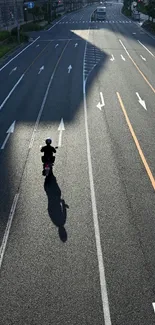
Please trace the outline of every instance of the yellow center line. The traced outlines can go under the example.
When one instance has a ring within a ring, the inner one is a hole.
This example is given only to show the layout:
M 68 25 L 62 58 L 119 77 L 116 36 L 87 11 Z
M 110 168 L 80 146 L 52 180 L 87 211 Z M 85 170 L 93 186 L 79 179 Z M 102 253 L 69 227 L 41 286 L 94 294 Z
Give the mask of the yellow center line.
M 145 168 L 148 175 L 152 184 L 154 191 L 155 189 L 155 180 L 152 173 L 150 168 L 148 164 L 141 148 L 137 138 L 130 121 L 128 117 L 127 113 L 122 100 L 120 94 L 117 92 L 116 92 L 121 108 L 125 116 L 126 121 L 128 125 L 129 129 L 131 133 L 135 143 L 140 156 Z

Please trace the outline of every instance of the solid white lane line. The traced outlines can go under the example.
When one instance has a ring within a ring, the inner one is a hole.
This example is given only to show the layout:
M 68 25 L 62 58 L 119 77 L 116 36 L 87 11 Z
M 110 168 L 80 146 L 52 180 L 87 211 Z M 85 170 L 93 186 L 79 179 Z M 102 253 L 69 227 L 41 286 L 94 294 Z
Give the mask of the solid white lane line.
M 1 110 L 7 101 L 10 97 L 13 92 L 21 81 L 23 79 L 24 75 L 25 74 L 23 74 L 14 86 L 8 95 L 5 99 L 0 106 L 0 110 Z
M 4 235 L 0 249 L 0 270 L 1 268 L 3 259 L 7 243 L 9 235 L 12 222 L 14 215 L 18 200 L 19 196 L 19 193 L 17 193 L 14 198 L 12 206 L 10 212 L 7 224 Z
M 3 66 L 0 68 L 0 72 L 1 71 L 8 65 L 16 58 L 21 54 L 28 48 L 34 44 L 40 37 L 40 36 L 30 44 L 20 52 L 14 57 L 10 60 L 8 61 L 10 62 L 8 62 Z
M 100 280 L 101 294 L 102 300 L 102 304 L 104 316 L 105 325 L 112 325 L 111 321 L 109 305 L 107 290 L 105 275 L 105 271 L 102 252 L 100 234 L 98 217 L 96 200 L 94 182 L 93 178 L 92 163 L 90 147 L 89 135 L 88 122 L 87 104 L 86 101 L 86 82 L 84 74 L 84 62 L 86 53 L 87 43 L 89 41 L 86 41 L 84 56 L 83 65 L 83 92 L 84 108 L 85 130 L 86 134 L 87 156 L 88 161 L 89 177 L 90 184 L 91 198 L 92 206 L 93 218 L 95 234 L 96 245 L 99 270 Z
M 138 40 L 137 41 L 151 54 L 151 56 L 155 57 L 153 53 L 143 44 Z

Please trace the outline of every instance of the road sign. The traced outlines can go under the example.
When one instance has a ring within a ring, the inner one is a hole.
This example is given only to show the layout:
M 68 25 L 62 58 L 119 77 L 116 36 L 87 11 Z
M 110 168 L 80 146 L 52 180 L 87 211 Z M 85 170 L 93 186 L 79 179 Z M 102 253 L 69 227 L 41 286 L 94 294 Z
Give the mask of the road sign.
M 26 7 L 30 9 L 34 8 L 34 4 L 35 6 L 34 2 L 24 2 L 24 5 L 28 6 Z

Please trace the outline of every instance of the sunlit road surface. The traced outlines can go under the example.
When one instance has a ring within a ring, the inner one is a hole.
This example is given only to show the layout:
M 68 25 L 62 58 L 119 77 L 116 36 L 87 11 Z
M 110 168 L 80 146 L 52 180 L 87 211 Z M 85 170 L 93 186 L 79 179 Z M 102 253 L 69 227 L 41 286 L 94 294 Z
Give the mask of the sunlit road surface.
M 0 240 L 1 244 L 0 257 L 0 325 L 49 325 L 53 324 L 74 325 L 155 325 L 155 199 L 155 72 L 155 39 L 145 32 L 140 26 L 121 14 L 121 3 L 107 3 L 107 15 L 105 21 L 91 21 L 91 16 L 97 5 L 88 6 L 78 11 L 67 14 L 47 31 L 33 34 L 33 42 L 23 51 L 19 50 L 1 64 L 0 71 Z M 58 146 L 54 169 L 54 177 L 47 183 L 42 175 L 42 166 L 40 148 L 47 137 L 52 137 L 54 147 Z

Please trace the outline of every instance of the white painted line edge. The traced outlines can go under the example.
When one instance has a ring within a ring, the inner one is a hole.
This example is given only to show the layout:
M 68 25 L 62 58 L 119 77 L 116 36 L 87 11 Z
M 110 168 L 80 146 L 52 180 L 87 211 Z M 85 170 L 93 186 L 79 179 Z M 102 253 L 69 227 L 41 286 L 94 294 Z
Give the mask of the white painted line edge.
M 99 267 L 100 283 L 101 291 L 102 303 L 103 311 L 104 315 L 105 325 L 112 325 L 111 321 L 109 305 L 107 290 L 105 275 L 104 265 L 103 260 L 103 256 L 102 252 L 100 234 L 98 218 L 97 208 L 95 192 L 93 176 L 92 165 L 90 146 L 89 136 L 88 121 L 87 107 L 86 98 L 86 83 L 84 71 L 84 63 L 86 52 L 86 50 L 88 41 L 87 39 L 85 46 L 84 56 L 83 63 L 83 93 L 84 109 L 85 129 L 86 135 L 87 157 L 88 162 L 89 178 L 90 183 L 91 199 L 92 204 L 93 220 L 94 224 L 95 236 L 97 252 L 98 263 Z
M 0 68 L 0 72 L 1 71 L 8 65 L 16 58 L 21 54 L 27 49 L 35 43 L 40 37 L 40 36 L 36 39 L 30 44 L 26 47 L 14 57 L 8 62 L 6 64 Z
M 2 243 L 0 249 L 0 270 L 2 265 L 3 260 L 6 247 L 9 235 L 12 222 L 16 208 L 19 196 L 19 193 L 17 193 L 14 198 L 12 206 L 10 212 L 7 224 L 3 238 Z
M 7 101 L 10 97 L 13 92 L 21 81 L 23 79 L 24 75 L 25 74 L 23 74 L 14 86 L 8 95 L 4 100 L 0 106 L 0 110 L 1 110 Z

